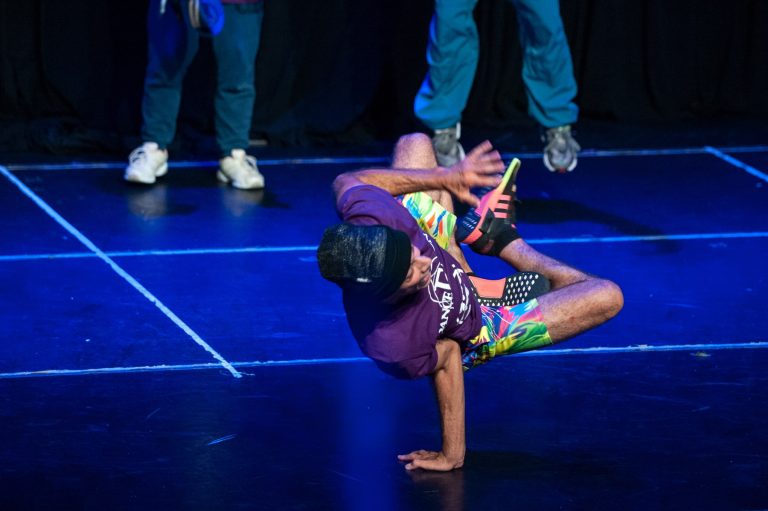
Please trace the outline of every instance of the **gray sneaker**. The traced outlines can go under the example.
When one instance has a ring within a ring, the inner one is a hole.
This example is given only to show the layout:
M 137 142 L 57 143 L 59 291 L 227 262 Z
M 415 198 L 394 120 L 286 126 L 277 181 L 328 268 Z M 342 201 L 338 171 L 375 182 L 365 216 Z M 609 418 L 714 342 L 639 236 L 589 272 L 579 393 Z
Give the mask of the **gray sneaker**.
M 563 173 L 573 170 L 577 164 L 577 155 L 581 148 L 572 135 L 570 125 L 563 126 L 547 129 L 542 139 L 546 143 L 543 154 L 543 160 L 544 164 L 550 171 Z
M 437 160 L 439 165 L 445 167 L 451 166 L 457 163 L 465 157 L 465 152 L 459 141 L 461 134 L 461 126 L 459 122 L 455 127 L 435 130 L 432 142 L 436 154 Z

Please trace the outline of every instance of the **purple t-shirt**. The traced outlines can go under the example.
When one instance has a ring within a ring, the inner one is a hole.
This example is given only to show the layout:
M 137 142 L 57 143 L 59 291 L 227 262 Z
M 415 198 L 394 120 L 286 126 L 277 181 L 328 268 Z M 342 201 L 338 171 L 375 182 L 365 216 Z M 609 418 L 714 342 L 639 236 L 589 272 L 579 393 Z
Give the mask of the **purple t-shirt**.
M 437 362 L 436 344 L 438 339 L 449 338 L 464 343 L 478 334 L 481 327 L 480 308 L 467 276 L 453 257 L 437 245 L 436 241 L 421 230 L 415 220 L 406 209 L 384 190 L 374 186 L 364 185 L 351 188 L 340 197 L 337 206 L 343 221 L 357 225 L 384 225 L 405 232 L 422 254 L 432 259 L 431 280 L 428 286 L 392 305 L 362 303 L 358 300 L 343 300 L 351 330 L 364 354 L 373 359 L 382 370 L 399 378 L 417 378 L 432 372 Z

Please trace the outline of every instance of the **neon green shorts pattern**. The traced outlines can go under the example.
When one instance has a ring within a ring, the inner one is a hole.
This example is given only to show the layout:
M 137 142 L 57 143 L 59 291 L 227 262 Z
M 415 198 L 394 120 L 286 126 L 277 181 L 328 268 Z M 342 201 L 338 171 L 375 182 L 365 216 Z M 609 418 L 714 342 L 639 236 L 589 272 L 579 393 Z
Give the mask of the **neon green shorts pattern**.
M 430 196 L 423 192 L 414 192 L 396 197 L 416 220 L 421 229 L 435 239 L 441 248 L 446 249 L 449 241 L 454 232 L 456 221 L 456 216 L 452 213 L 448 211 L 441 205 L 433 200 Z

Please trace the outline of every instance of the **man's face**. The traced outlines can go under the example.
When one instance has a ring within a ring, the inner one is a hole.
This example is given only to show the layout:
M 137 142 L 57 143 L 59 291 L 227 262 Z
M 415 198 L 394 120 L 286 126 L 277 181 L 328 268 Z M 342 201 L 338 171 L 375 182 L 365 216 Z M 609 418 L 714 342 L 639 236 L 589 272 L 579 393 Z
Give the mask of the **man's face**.
M 419 249 L 412 245 L 412 250 L 410 266 L 404 281 L 401 285 L 397 294 L 404 295 L 414 293 L 419 290 L 426 288 L 429 284 L 431 277 L 431 259 L 425 256 L 421 255 Z

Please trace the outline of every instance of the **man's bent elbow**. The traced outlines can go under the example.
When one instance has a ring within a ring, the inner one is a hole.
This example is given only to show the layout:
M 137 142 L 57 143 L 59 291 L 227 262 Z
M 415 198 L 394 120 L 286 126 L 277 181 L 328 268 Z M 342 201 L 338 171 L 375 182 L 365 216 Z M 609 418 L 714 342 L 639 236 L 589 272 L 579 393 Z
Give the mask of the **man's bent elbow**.
M 442 339 L 437 341 L 436 349 L 438 356 L 437 362 L 430 374 L 436 374 L 442 370 L 448 370 L 451 368 L 451 364 L 461 366 L 461 349 L 459 344 L 455 341 L 451 339 Z
M 344 191 L 350 187 L 350 183 L 352 179 L 351 173 L 344 173 L 337 176 L 334 180 L 332 184 L 332 189 L 334 194 L 337 199 L 342 195 Z

